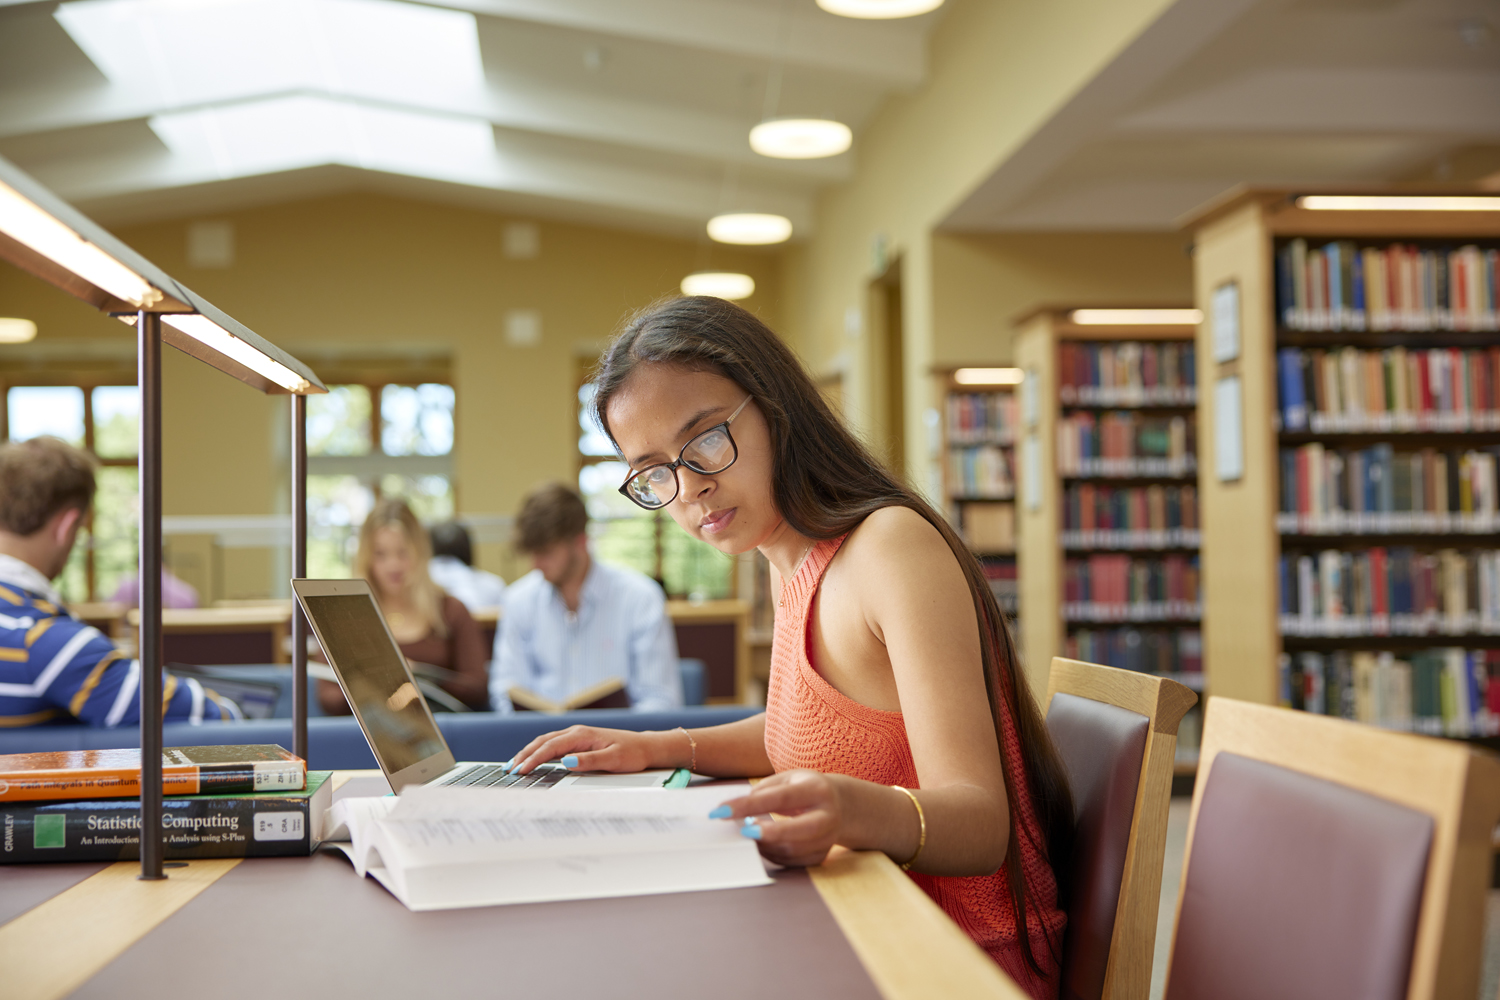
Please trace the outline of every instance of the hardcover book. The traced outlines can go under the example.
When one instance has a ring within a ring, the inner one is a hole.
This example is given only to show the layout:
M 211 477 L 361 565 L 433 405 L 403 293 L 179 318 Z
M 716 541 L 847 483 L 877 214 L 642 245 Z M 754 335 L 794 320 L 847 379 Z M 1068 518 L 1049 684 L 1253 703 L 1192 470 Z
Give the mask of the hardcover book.
M 286 791 L 170 796 L 163 801 L 164 857 L 169 860 L 236 857 L 307 856 L 322 840 L 324 814 L 332 803 L 331 771 L 306 772 L 304 788 Z M 75 801 L 0 803 L 0 863 L 113 861 L 139 858 L 140 799 L 102 799 Z
M 141 750 L 132 748 L 46 752 L 0 755 L 0 802 L 111 798 L 134 798 L 140 795 Z M 163 750 L 163 795 L 289 791 L 305 787 L 306 763 L 278 745 L 220 745 L 167 748 Z

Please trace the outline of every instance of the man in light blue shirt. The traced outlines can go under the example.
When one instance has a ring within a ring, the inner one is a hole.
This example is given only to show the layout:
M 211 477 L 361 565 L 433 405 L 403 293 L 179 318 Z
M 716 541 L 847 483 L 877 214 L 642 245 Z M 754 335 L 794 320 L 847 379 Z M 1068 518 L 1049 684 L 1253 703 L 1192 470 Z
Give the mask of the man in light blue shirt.
M 535 569 L 509 586 L 504 595 L 503 614 L 496 637 L 490 684 L 493 707 L 502 714 L 514 711 L 508 691 L 517 686 L 560 704 L 576 693 L 613 678 L 623 681 L 633 709 L 658 711 L 683 705 L 675 636 L 660 586 L 640 572 L 594 561 L 587 546 L 587 511 L 577 492 L 556 483 L 533 492 L 524 503 L 515 524 L 515 547 L 531 556 Z

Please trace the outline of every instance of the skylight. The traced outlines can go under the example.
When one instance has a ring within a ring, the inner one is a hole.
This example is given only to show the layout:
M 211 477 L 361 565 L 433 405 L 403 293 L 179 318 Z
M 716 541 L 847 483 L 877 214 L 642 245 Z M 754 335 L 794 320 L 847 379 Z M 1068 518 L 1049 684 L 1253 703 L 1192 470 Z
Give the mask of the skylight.
M 314 96 L 289 96 L 155 116 L 148 123 L 189 172 L 194 164 L 224 179 L 333 163 L 459 181 L 494 169 L 497 158 L 491 125 L 482 121 L 423 114 Z
M 153 106 L 181 107 L 239 101 L 292 92 L 313 92 L 381 102 L 436 104 L 467 102 L 485 85 L 475 17 L 469 13 L 388 0 L 77 0 L 59 5 L 54 17 L 116 88 Z

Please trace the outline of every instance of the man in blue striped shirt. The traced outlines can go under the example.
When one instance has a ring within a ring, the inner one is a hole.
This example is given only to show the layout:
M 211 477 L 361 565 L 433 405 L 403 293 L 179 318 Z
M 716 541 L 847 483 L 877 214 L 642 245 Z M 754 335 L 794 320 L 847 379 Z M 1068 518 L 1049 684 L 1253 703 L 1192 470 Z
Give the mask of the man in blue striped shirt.
M 39 437 L 25 442 L 0 445 L 0 727 L 20 727 L 78 720 L 96 726 L 135 724 L 139 718 L 140 662 L 125 659 L 106 636 L 73 617 L 50 582 L 63 571 L 95 494 L 94 461 L 89 455 L 55 438 Z M 164 681 L 164 714 L 167 719 L 195 722 L 242 717 L 236 705 L 193 680 L 167 676 Z

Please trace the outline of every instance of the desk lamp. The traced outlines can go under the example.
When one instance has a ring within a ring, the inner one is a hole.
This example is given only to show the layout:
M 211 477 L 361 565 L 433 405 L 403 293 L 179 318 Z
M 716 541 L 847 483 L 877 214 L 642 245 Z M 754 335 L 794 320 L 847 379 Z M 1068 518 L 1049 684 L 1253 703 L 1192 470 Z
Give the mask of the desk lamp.
M 140 644 L 141 808 L 140 853 L 142 879 L 163 879 L 162 793 L 161 456 L 161 344 L 166 343 L 267 394 L 292 395 L 293 573 L 306 575 L 306 395 L 328 391 L 312 370 L 186 288 L 4 159 L 0 157 L 0 257 L 136 328 L 141 415 L 139 448 L 140 512 Z M 294 753 L 307 760 L 306 689 L 307 623 L 294 607 L 293 640 Z

